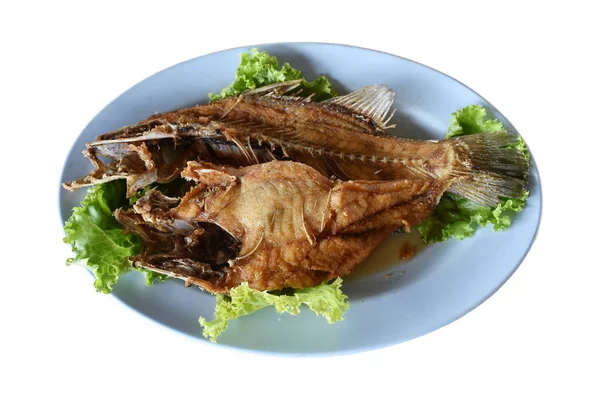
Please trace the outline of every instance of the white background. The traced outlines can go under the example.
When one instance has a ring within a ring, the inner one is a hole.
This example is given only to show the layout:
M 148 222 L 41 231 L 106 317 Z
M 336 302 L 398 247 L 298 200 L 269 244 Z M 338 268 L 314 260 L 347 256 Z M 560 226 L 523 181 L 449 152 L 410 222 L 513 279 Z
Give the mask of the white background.
M 389 5 L 374 0 L 355 4 L 281 0 L 277 2 L 247 1 L 238 5 L 231 1 L 143 4 L 100 2 L 3 2 L 0 8 L 1 74 L 1 231 L 0 398 L 159 398 L 190 396 L 212 398 L 347 398 L 354 394 L 367 399 L 392 395 L 408 399 L 427 398 L 491 399 L 496 398 L 600 398 L 598 379 L 600 280 L 598 255 L 598 142 L 600 119 L 598 112 L 598 14 L 585 2 L 570 1 L 557 5 L 529 5 L 524 2 L 448 2 L 441 4 L 419 1 Z M 135 83 L 175 63 L 221 49 L 277 41 L 314 41 L 343 43 L 382 50 L 416 60 L 455 77 L 483 95 L 510 119 L 530 145 L 541 173 L 544 205 L 541 229 L 532 250 L 516 273 L 493 297 L 465 317 L 433 333 L 401 345 L 356 355 L 325 358 L 278 358 L 241 353 L 183 338 L 130 311 L 111 297 L 95 293 L 89 274 L 81 268 L 63 266 L 69 251 L 61 242 L 62 232 L 57 210 L 57 189 L 62 163 L 73 140 L 101 108 Z

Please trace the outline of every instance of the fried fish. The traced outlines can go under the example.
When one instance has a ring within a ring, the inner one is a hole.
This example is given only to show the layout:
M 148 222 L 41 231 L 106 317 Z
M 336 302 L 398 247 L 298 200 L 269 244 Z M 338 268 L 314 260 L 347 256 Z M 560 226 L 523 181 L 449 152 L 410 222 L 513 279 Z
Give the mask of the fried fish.
M 344 96 L 317 103 L 300 97 L 294 92 L 299 82 L 293 81 L 273 85 L 211 103 L 153 116 L 137 124 L 98 136 L 97 140 L 88 144 L 84 153 L 93 163 L 95 170 L 83 178 L 64 184 L 67 189 L 74 190 L 80 187 L 122 178 L 128 179 L 128 197 L 141 187 L 153 182 L 165 182 L 175 178 L 183 169 L 187 161 L 198 159 L 223 165 L 244 166 L 275 160 L 292 160 L 311 166 L 325 176 L 345 180 L 374 180 L 421 179 L 434 180 L 452 192 L 486 206 L 496 205 L 502 197 L 518 197 L 526 190 L 529 170 L 528 162 L 523 154 L 513 148 L 518 142 L 518 135 L 504 131 L 472 135 L 437 141 L 403 139 L 387 134 L 395 92 L 383 85 L 373 85 Z M 104 165 L 99 156 L 111 158 L 111 163 Z
M 63 185 L 69 190 L 118 179 L 126 179 L 128 198 L 152 183 L 168 183 L 182 177 L 187 180 L 177 195 L 168 196 L 156 189 L 149 190 L 129 209 L 118 209 L 114 216 L 128 231 L 137 233 L 145 241 L 144 252 L 132 258 L 134 265 L 175 277 L 214 293 L 226 293 L 243 282 L 258 290 L 311 287 L 331 279 L 348 275 L 392 232 L 401 229 L 407 231 L 430 215 L 444 192 L 452 192 L 486 206 L 496 205 L 502 198 L 520 197 L 527 187 L 529 169 L 527 157 L 517 149 L 518 135 L 504 131 L 472 135 L 436 141 L 402 139 L 387 134 L 394 97 L 393 91 L 383 85 L 375 85 L 319 103 L 297 96 L 297 80 L 269 86 L 215 102 L 153 116 L 137 124 L 98 136 L 84 151 L 95 168 L 89 175 Z
M 258 290 L 311 287 L 333 278 L 347 276 L 393 231 L 401 228 L 405 230 L 429 216 L 446 187 L 436 180 L 408 179 L 384 181 L 349 181 L 331 180 L 307 165 L 295 162 L 274 161 L 240 168 L 221 167 L 205 162 L 189 162 L 181 175 L 196 184 L 180 199 L 169 198 L 152 189 L 136 202 L 132 210 L 116 212 L 117 219 L 126 227 L 141 234 L 146 242 L 152 241 L 152 235 L 162 235 L 166 232 L 170 238 L 159 252 L 133 257 L 135 265 L 185 280 L 213 293 L 226 292 L 244 282 Z M 217 257 L 207 251 L 206 242 L 212 238 L 202 226 L 216 226 L 228 233 L 237 245 L 238 253 L 224 264 L 215 263 Z M 166 242 L 162 236 L 158 242 Z

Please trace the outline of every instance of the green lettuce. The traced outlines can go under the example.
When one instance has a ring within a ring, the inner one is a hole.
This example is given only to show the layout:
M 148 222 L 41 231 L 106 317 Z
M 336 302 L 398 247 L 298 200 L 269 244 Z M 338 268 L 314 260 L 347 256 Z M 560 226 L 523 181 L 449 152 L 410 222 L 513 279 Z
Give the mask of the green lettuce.
M 494 132 L 503 130 L 504 128 L 501 122 L 496 119 L 491 119 L 487 118 L 487 112 L 485 108 L 477 105 L 469 105 L 460 110 L 452 113 L 450 124 L 446 134 L 446 138 L 464 135 L 486 132 Z
M 250 52 L 241 54 L 241 61 L 236 73 L 235 80 L 227 87 L 217 94 L 209 93 L 210 102 L 237 95 L 247 90 L 250 90 L 275 83 L 293 80 L 302 79 L 301 87 L 302 91 L 300 95 L 305 97 L 311 94 L 314 101 L 320 101 L 328 99 L 337 95 L 331 84 L 326 77 L 320 76 L 313 82 L 306 81 L 302 76 L 302 72 L 292 67 L 286 62 L 280 69 L 278 60 L 274 57 L 265 52 L 260 52 L 254 47 Z
M 495 231 L 500 231 L 509 227 L 512 221 L 508 213 L 513 212 L 519 212 L 523 210 L 529 193 L 525 192 L 521 198 L 506 199 L 494 207 L 483 207 L 471 201 L 456 195 L 449 193 L 443 195 L 438 205 L 430 217 L 418 225 L 418 229 L 425 243 L 447 241 L 450 237 L 461 240 L 474 235 L 477 225 L 484 227 L 488 224 L 492 225 Z
M 446 193 L 442 196 L 438 205 L 431 216 L 417 226 L 422 238 L 425 243 L 442 242 L 452 238 L 461 240 L 474 235 L 477 226 L 484 227 L 490 223 L 496 231 L 501 231 L 509 227 L 512 223 L 511 214 L 522 211 L 525 206 L 529 192 L 525 192 L 521 198 L 505 198 L 495 207 L 483 207 L 471 201 L 450 193 Z M 476 105 L 470 105 L 453 113 L 447 133 L 446 138 L 457 136 L 487 132 L 499 131 L 504 129 L 502 123 L 496 119 L 487 119 L 487 112 L 483 107 Z M 524 153 L 529 160 L 530 155 L 523 139 L 519 136 L 519 141 L 515 148 Z
M 349 307 L 347 296 L 342 293 L 341 289 L 342 279 L 338 278 L 331 283 L 324 283 L 315 287 L 300 289 L 295 289 L 291 295 L 278 295 L 250 288 L 246 282 L 231 290 L 229 296 L 217 295 L 215 314 L 215 320 L 209 321 L 200 316 L 199 322 L 203 329 L 203 335 L 215 343 L 217 338 L 228 326 L 229 321 L 254 312 L 266 307 L 273 306 L 278 313 L 286 313 L 297 315 L 302 304 L 306 305 L 319 316 L 323 316 L 331 324 L 344 319 L 343 315 Z
M 125 195 L 125 182 L 121 180 L 116 180 L 91 187 L 79 207 L 75 207 L 71 216 L 64 225 L 65 235 L 64 242 L 71 245 L 74 256 L 66 261 L 68 265 L 73 263 L 82 264 L 92 271 L 96 278 L 94 286 L 98 292 L 109 293 L 121 275 L 133 270 L 129 257 L 139 254 L 142 248 L 142 241 L 140 237 L 134 234 L 126 234 L 122 227 L 113 215 L 114 210 L 128 205 Z M 151 285 L 156 279 L 164 279 L 161 275 L 147 270 L 140 270 L 145 276 L 147 285 Z

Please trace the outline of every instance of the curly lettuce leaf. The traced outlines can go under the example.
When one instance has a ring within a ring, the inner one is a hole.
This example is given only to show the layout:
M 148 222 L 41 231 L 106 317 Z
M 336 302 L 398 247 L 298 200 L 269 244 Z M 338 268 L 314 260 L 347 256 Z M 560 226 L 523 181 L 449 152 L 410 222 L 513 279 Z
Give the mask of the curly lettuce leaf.
M 328 99 L 337 95 L 331 84 L 326 77 L 320 76 L 313 82 L 306 81 L 302 76 L 302 72 L 290 66 L 289 63 L 285 63 L 280 70 L 278 60 L 274 57 L 265 52 L 260 52 L 254 47 L 250 52 L 241 54 L 241 61 L 236 73 L 235 80 L 227 87 L 217 94 L 210 93 L 209 96 L 211 102 L 224 98 L 237 95 L 245 91 L 254 89 L 274 83 L 283 82 L 291 80 L 302 79 L 301 88 L 303 89 L 300 95 L 305 97 L 311 94 L 314 101 L 320 101 Z
M 91 187 L 79 207 L 75 207 L 71 216 L 65 224 L 64 229 L 66 235 L 63 241 L 71 245 L 74 256 L 66 261 L 68 265 L 75 263 L 84 265 L 93 272 L 96 278 L 94 286 L 98 292 L 109 293 L 121 275 L 133 270 L 129 257 L 138 254 L 142 248 L 142 241 L 139 236 L 125 233 L 122 227 L 114 217 L 113 213 L 116 209 L 127 205 L 124 181 L 116 180 Z M 144 269 L 139 271 L 145 275 L 146 284 L 151 285 L 154 281 L 166 279 L 162 275 Z
M 525 206 L 529 192 L 525 192 L 521 198 L 508 198 L 498 203 L 496 207 L 483 207 L 471 201 L 450 193 L 445 193 L 431 216 L 417 226 L 425 243 L 442 242 L 452 238 L 461 240 L 474 235 L 477 226 L 485 227 L 488 223 L 492 225 L 495 231 L 500 231 L 508 228 L 512 224 L 511 214 L 522 211 Z M 503 124 L 496 119 L 487 119 L 487 112 L 483 107 L 476 105 L 470 105 L 453 113 L 447 133 L 446 138 L 477 133 L 498 131 L 504 129 Z M 530 156 L 523 139 L 519 137 L 519 143 L 514 147 L 525 154 L 528 160 Z
M 143 268 L 133 268 L 137 271 L 143 274 L 145 278 L 145 284 L 148 286 L 152 286 L 154 283 L 167 281 L 167 280 L 171 278 L 167 275 L 161 274 L 160 273 Z
M 490 223 L 497 232 L 509 227 L 512 221 L 508 213 L 522 211 L 529 193 L 525 192 L 521 198 L 506 199 L 494 207 L 482 207 L 471 201 L 450 193 L 445 194 L 430 217 L 418 225 L 418 229 L 426 243 L 445 241 L 452 237 L 460 240 L 474 235 L 477 226 L 484 227 Z
M 278 295 L 250 288 L 246 282 L 231 290 L 229 296 L 217 295 L 217 299 L 214 320 L 208 322 L 204 317 L 199 317 L 199 322 L 203 329 L 203 335 L 215 343 L 218 337 L 228 326 L 228 322 L 266 307 L 273 306 L 278 313 L 288 313 L 296 316 L 300 311 L 301 304 L 305 304 L 319 316 L 323 316 L 330 324 L 343 320 L 343 315 L 349 307 L 346 296 L 341 290 L 342 279 L 338 278 L 331 283 L 324 283 L 315 287 L 294 290 L 292 295 Z
M 486 109 L 477 105 L 469 105 L 460 110 L 452 113 L 450 124 L 446 134 L 446 138 L 457 136 L 479 133 L 500 131 L 504 129 L 502 123 L 495 119 L 488 119 Z

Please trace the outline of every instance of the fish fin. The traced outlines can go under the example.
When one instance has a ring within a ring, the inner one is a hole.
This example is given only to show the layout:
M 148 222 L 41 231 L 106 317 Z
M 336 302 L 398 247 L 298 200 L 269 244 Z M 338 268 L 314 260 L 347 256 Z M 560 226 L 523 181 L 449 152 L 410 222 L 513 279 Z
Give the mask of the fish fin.
M 199 161 L 188 161 L 186 168 L 181 172 L 181 176 L 186 179 L 194 181 L 199 184 L 203 184 L 207 187 L 217 186 L 224 187 L 230 186 L 236 184 L 238 179 L 233 173 L 234 169 L 226 166 L 218 166 L 209 162 Z
M 390 113 L 390 110 L 394 102 L 395 94 L 393 90 L 385 85 L 375 84 L 358 90 L 343 96 L 339 96 L 322 102 L 323 103 L 336 104 L 342 106 L 375 122 L 381 130 L 393 127 L 386 125 L 393 115 L 395 110 Z
M 346 228 L 361 221 L 366 222 L 374 215 L 388 211 L 392 208 L 420 199 L 421 205 L 424 209 L 428 203 L 432 209 L 438 202 L 448 183 L 431 180 L 417 179 L 405 180 L 379 181 L 367 181 L 361 180 L 340 182 L 333 190 L 329 207 L 336 213 L 334 218 L 336 233 L 341 233 Z M 377 225 L 365 224 L 365 230 L 378 229 Z M 402 221 L 396 220 L 396 229 L 402 225 Z M 384 218 L 378 222 L 383 225 Z
M 93 141 L 88 144 L 91 147 L 99 146 L 103 145 L 116 143 L 137 142 L 142 142 L 152 140 L 163 139 L 168 138 L 173 139 L 174 135 L 171 133 L 158 132 L 150 131 L 151 132 L 144 133 L 138 136 L 130 137 L 125 137 L 113 139 L 109 139 L 97 140 Z
M 280 82 L 260 87 L 261 88 L 252 89 L 244 92 L 240 95 L 249 95 L 260 94 L 271 95 L 275 94 L 280 95 L 288 92 L 299 87 L 303 80 L 299 79 L 284 82 Z
M 484 206 L 495 206 L 504 198 L 515 198 L 522 197 L 528 187 L 529 171 L 529 162 L 528 155 L 517 147 L 522 143 L 518 134 L 505 131 L 483 133 L 456 137 L 444 140 L 452 143 L 458 159 L 452 174 L 460 178 L 448 190 Z
M 206 263 L 176 255 L 166 254 L 158 254 L 147 256 L 136 256 L 132 258 L 134 267 L 139 268 L 143 268 L 169 277 L 181 279 L 185 281 L 186 286 L 192 284 L 204 290 L 214 293 L 219 292 L 222 286 L 225 281 L 226 273 Z

